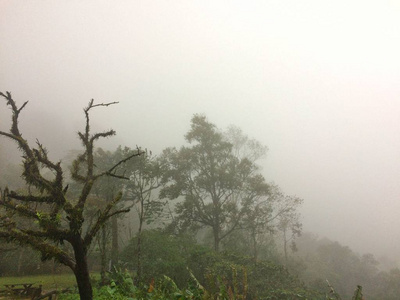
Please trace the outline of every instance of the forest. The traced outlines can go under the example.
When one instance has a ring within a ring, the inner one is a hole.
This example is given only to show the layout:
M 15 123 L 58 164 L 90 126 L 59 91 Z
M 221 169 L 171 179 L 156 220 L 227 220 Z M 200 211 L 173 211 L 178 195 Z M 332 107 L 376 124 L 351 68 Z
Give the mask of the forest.
M 286 194 L 276 183 L 266 181 L 258 163 L 267 153 L 267 147 L 249 136 L 236 126 L 220 129 L 203 114 L 194 114 L 185 135 L 186 145 L 179 147 L 166 147 L 159 155 L 146 148 L 119 146 L 111 150 L 96 147 L 98 140 L 115 135 L 115 131 L 92 132 L 90 115 L 96 111 L 118 103 L 97 103 L 92 99 L 84 110 L 85 127 L 77 133 L 83 149 L 69 149 L 69 155 L 56 162 L 51 160 L 47 148 L 38 141 L 32 145 L 19 128 L 20 117 L 28 103 L 14 100 L 10 92 L 1 93 L 3 109 L 8 106 L 10 114 L 9 132 L 1 127 L 0 138 L 14 141 L 15 149 L 21 152 L 22 163 L 14 164 L 7 161 L 7 153 L 0 152 L 1 185 L 0 214 L 0 276 L 6 276 L 73 272 L 76 279 L 76 290 L 60 295 L 60 299 L 397 299 L 400 292 L 400 270 L 389 261 L 379 261 L 370 253 L 359 254 L 339 243 L 302 230 L 302 220 L 299 210 L 305 199 Z M 100 273 L 97 280 L 92 279 L 90 273 Z
M 295 0 L 209 1 L 199 0 L 63 1 L 1 0 L 0 5 L 0 219 L 0 300 L 24 296 L 35 300 L 150 299 L 357 299 L 371 300 L 400 299 L 400 184 L 400 100 L 400 1 Z

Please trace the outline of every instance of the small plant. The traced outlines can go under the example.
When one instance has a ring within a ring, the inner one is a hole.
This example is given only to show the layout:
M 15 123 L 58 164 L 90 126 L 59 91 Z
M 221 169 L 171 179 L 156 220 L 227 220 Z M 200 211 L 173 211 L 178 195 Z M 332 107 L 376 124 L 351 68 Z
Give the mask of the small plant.
M 328 280 L 326 280 L 327 283 L 330 290 L 328 294 L 326 295 L 326 299 L 331 300 L 341 300 L 341 298 L 339 294 L 337 293 L 336 292 L 332 285 L 330 284 Z
M 356 291 L 355 289 L 354 295 L 352 299 L 353 300 L 364 300 L 362 292 L 362 286 L 358 285 Z
M 131 295 L 135 293 L 137 289 L 137 288 L 134 284 L 134 283 L 133 279 L 131 275 L 126 269 L 124 270 L 119 266 L 114 266 L 114 269 L 108 274 L 110 285 L 106 286 L 109 292 L 115 293 L 117 290 L 120 294 L 127 295 Z

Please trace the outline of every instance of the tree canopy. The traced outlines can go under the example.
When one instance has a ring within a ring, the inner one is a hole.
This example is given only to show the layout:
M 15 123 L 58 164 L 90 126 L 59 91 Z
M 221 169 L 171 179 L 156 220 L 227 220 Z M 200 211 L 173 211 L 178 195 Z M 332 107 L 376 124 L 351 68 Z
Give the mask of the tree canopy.
M 220 243 L 223 239 L 241 226 L 241 220 L 255 198 L 268 195 L 269 189 L 267 184 L 261 174 L 257 173 L 257 166 L 249 158 L 236 156 L 233 151 L 233 146 L 219 130 L 202 115 L 195 115 L 191 121 L 191 130 L 184 136 L 191 146 L 187 147 L 183 146 L 178 150 L 174 148 L 169 148 L 164 151 L 163 156 L 168 167 L 165 179 L 166 184 L 161 192 L 162 196 L 172 199 L 182 196 L 185 200 L 177 204 L 177 212 L 179 216 L 179 220 L 183 226 L 188 225 L 196 227 L 208 227 L 212 229 L 214 240 L 214 247 L 218 252 Z

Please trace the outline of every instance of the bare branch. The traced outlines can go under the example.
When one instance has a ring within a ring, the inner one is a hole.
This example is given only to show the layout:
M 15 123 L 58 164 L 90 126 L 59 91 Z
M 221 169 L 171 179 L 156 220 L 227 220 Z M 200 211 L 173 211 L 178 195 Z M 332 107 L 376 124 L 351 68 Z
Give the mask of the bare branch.
M 114 211 L 113 212 L 108 214 L 107 216 L 107 220 L 108 219 L 112 217 L 119 214 L 126 213 L 130 212 L 130 208 L 124 208 L 126 209 L 122 209 Z
M 119 179 L 127 180 L 131 179 L 130 178 L 123 175 L 118 175 L 111 173 L 106 172 L 106 173 L 103 174 L 105 175 Z
M 145 153 L 142 149 L 141 151 L 140 148 L 137 148 L 137 152 L 129 156 L 122 160 L 121 160 L 108 170 L 96 176 L 95 179 L 105 175 L 115 177 L 117 178 L 129 180 L 129 178 L 124 176 L 117 175 L 113 173 L 116 169 L 117 167 L 133 158 L 141 155 Z
M 93 105 L 90 107 L 92 108 L 100 106 L 106 106 L 106 107 L 114 104 L 118 104 L 120 102 L 111 102 L 109 103 L 104 103 Z

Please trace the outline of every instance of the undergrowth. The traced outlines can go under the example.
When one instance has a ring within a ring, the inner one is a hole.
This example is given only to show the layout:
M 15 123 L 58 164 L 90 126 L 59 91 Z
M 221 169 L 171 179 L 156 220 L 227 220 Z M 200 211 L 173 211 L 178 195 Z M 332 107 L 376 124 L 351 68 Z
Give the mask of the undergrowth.
M 172 279 L 166 276 L 156 281 L 152 280 L 147 284 L 135 285 L 133 278 L 130 273 L 126 270 L 115 268 L 113 272 L 109 273 L 109 284 L 105 286 L 95 286 L 94 291 L 94 299 L 99 300 L 161 300 L 163 299 L 184 300 L 249 300 L 254 299 L 263 300 L 277 300 L 282 299 L 286 300 L 309 299 L 341 300 L 340 297 L 328 283 L 330 290 L 327 294 L 323 295 L 319 294 L 308 294 L 302 289 L 287 290 L 281 289 L 277 289 L 270 291 L 268 295 L 255 298 L 248 293 L 247 275 L 245 271 L 243 276 L 239 277 L 236 270 L 232 268 L 232 276 L 234 279 L 231 285 L 224 277 L 208 278 L 215 283 L 214 288 L 218 288 L 214 292 L 205 289 L 189 269 L 190 277 L 185 288 L 179 288 Z M 65 294 L 59 296 L 59 300 L 80 300 L 77 290 L 75 293 Z M 352 300 L 363 300 L 362 290 L 361 286 L 357 286 Z

